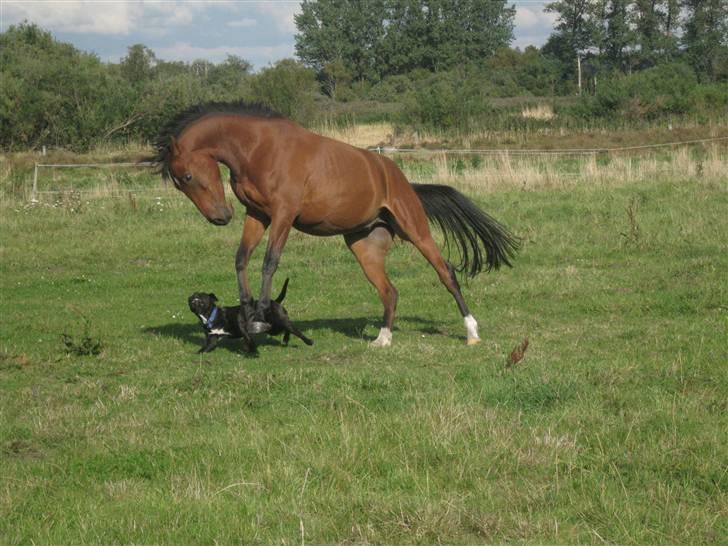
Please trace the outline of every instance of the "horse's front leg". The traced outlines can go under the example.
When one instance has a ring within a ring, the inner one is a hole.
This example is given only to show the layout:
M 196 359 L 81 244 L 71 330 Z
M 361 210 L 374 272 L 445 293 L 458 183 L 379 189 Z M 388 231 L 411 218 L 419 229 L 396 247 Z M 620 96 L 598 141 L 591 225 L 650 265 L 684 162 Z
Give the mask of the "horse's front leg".
M 270 306 L 271 297 L 272 279 L 280 260 L 281 255 L 291 229 L 294 217 L 290 215 L 279 215 L 273 218 L 270 228 L 266 253 L 263 264 L 261 290 L 252 322 L 249 328 L 249 333 L 260 333 L 268 331 L 271 326 L 265 319 L 266 313 Z
M 247 213 L 245 218 L 242 237 L 240 245 L 236 254 L 236 269 L 239 289 L 240 305 L 240 312 L 238 316 L 238 320 L 239 326 L 242 332 L 246 332 L 248 323 L 252 320 L 254 312 L 253 300 L 247 276 L 247 268 L 252 254 L 254 250 L 260 242 L 267 227 L 267 223 Z

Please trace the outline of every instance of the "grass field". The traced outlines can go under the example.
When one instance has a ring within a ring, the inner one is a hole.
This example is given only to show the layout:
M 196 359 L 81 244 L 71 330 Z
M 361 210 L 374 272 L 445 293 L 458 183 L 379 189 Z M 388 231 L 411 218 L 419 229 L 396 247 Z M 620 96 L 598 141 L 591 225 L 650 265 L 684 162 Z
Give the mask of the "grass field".
M 287 348 L 275 339 L 263 342 L 256 358 L 243 354 L 234 341 L 205 356 L 196 355 L 204 335 L 185 302 L 192 290 L 214 291 L 225 305 L 236 300 L 233 258 L 240 234 L 241 209 L 231 226 L 210 226 L 186 200 L 79 199 L 29 206 L 20 200 L 4 199 L 0 213 L 0 543 L 332 544 L 477 543 L 715 544 L 728 542 L 728 195 L 725 178 L 696 175 L 620 183 L 574 183 L 564 188 L 479 190 L 472 180 L 465 186 L 470 197 L 524 238 L 514 268 L 464 282 L 464 294 L 481 326 L 482 345 L 468 348 L 457 308 L 425 261 L 406 243 L 394 246 L 388 268 L 401 295 L 392 348 L 368 348 L 378 330 L 382 307 L 340 238 L 317 239 L 293 233 L 276 277 L 274 291 L 291 276 L 286 305 L 293 319 L 316 344 L 309 348 L 294 337 Z M 523 361 L 507 368 L 507 354 L 526 336 L 531 343 Z M 252 268 L 256 287 L 262 254 L 259 250 Z

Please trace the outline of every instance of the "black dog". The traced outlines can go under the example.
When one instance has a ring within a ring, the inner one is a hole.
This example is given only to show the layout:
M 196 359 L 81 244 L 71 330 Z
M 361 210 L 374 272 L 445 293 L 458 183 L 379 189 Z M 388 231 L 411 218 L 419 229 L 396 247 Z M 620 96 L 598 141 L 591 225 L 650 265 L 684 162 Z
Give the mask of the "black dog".
M 190 310 L 199 318 L 206 335 L 205 345 L 198 352 L 203 353 L 212 351 L 223 337 L 243 338 L 248 352 L 255 352 L 255 345 L 249 333 L 240 328 L 238 318 L 240 311 L 240 306 L 228 306 L 220 308 L 216 306 L 217 298 L 214 294 L 197 292 L 191 295 L 188 300 Z M 283 343 L 287 345 L 291 334 L 295 335 L 308 345 L 312 345 L 313 341 L 300 332 L 292 323 L 282 302 L 286 295 L 289 279 L 287 278 L 279 295 L 271 304 L 265 316 L 265 321 L 272 325 L 267 334 L 272 335 L 284 334 Z

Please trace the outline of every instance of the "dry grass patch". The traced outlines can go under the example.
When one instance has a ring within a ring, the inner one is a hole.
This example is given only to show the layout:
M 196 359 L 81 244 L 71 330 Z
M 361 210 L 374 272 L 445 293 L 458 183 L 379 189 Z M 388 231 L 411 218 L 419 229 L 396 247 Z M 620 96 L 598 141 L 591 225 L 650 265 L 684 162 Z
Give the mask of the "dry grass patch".
M 556 115 L 551 105 L 543 103 L 540 103 L 536 105 L 528 105 L 523 107 L 521 111 L 522 117 L 527 119 L 546 120 L 550 120 L 557 116 Z
M 409 179 L 417 182 L 439 183 L 451 185 L 470 192 L 489 192 L 518 189 L 525 190 L 560 189 L 586 185 L 595 186 L 620 186 L 662 178 L 696 178 L 709 183 L 721 183 L 728 168 L 728 148 L 716 144 L 707 147 L 698 155 L 687 147 L 673 150 L 660 150 L 639 155 L 593 154 L 574 156 L 552 155 L 519 155 L 505 152 L 486 156 L 422 152 L 415 155 L 403 155 L 395 156 Z
M 355 125 L 335 126 L 330 124 L 312 129 L 318 134 L 362 148 L 381 146 L 390 146 L 394 145 L 395 139 L 395 131 L 394 126 L 390 123 L 374 123 L 372 124 L 359 124 Z

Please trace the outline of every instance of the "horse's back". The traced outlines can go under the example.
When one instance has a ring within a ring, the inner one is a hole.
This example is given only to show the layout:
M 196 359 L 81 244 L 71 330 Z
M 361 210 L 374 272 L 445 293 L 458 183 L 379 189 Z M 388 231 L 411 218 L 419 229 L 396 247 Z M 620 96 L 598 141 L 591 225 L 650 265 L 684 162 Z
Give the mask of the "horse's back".
M 381 220 L 383 211 L 424 218 L 418 198 L 405 176 L 393 161 L 384 156 L 310 131 L 288 120 L 267 120 L 265 131 L 270 143 L 266 160 L 266 170 L 282 179 L 276 183 L 278 190 L 277 199 L 290 199 L 291 206 L 297 208 L 295 227 L 304 232 L 320 235 L 341 234 L 365 228 Z
M 323 231 L 334 233 L 346 232 L 366 224 L 377 217 L 388 198 L 387 169 L 374 153 L 307 131 L 292 147 L 290 158 L 297 184 L 303 185 L 302 222 L 310 224 L 321 222 L 326 225 L 320 226 Z

